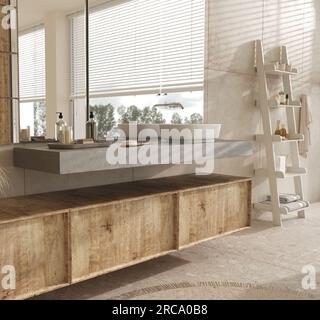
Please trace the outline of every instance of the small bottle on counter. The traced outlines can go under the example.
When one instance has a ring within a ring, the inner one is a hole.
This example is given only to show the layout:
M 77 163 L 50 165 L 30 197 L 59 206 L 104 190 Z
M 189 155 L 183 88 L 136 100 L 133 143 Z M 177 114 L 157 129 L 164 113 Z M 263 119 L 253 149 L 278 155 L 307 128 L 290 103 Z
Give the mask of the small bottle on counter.
M 90 118 L 89 120 L 86 124 L 86 139 L 92 139 L 93 141 L 97 141 L 97 122 L 95 120 L 94 113 L 92 112 L 90 112 Z
M 59 119 L 56 123 L 55 139 L 60 143 L 65 144 L 65 133 L 67 124 L 66 123 L 64 120 L 63 113 L 60 112 L 59 115 Z

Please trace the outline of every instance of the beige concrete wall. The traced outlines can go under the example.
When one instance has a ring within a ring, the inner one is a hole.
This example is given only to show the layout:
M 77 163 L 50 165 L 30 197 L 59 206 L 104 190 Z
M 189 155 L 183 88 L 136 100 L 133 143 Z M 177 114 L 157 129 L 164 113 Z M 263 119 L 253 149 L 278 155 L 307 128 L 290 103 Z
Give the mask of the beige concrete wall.
M 71 117 L 70 98 L 70 77 L 69 73 L 70 67 L 70 40 L 69 21 L 65 13 L 58 13 L 54 12 L 47 15 L 44 22 L 46 37 L 46 86 L 47 108 L 47 137 L 54 137 L 55 133 L 55 124 L 57 117 L 56 112 L 63 112 L 66 121 L 70 124 Z
M 268 59 L 273 59 L 276 53 L 273 49 L 280 44 L 288 45 L 292 60 L 302 73 L 293 84 L 298 93 L 306 93 L 310 95 L 310 100 L 314 122 L 312 129 L 312 138 L 313 142 L 308 160 L 304 162 L 310 173 L 305 179 L 306 190 L 308 198 L 313 201 L 320 201 L 320 180 L 317 175 L 319 166 L 320 150 L 318 146 L 320 142 L 319 124 L 320 120 L 320 20 L 320 1 L 316 0 L 208 0 L 209 11 L 208 38 L 208 62 L 206 66 L 207 79 L 206 86 L 206 117 L 208 122 L 223 124 L 222 137 L 234 139 L 250 139 L 262 129 L 259 110 L 254 107 L 254 102 L 257 92 L 257 80 L 254 71 L 254 54 L 253 39 L 263 39 L 268 53 Z M 58 176 L 14 168 L 12 164 L 12 147 L 0 147 L 0 165 L 8 171 L 8 177 L 10 181 L 10 188 L 7 192 L 7 196 L 11 196 L 120 182 L 129 180 L 181 174 L 191 171 L 189 167 L 162 167 L 142 169 L 113 171 L 102 173 L 90 173 L 82 175 Z M 238 175 L 252 176 L 254 165 L 262 165 L 264 158 L 262 151 L 258 147 L 255 156 L 251 158 L 216 161 L 216 172 Z M 263 199 L 267 192 L 267 184 L 261 179 L 255 180 L 254 191 L 255 200 Z M 282 188 L 286 191 L 292 191 L 291 181 L 283 183 Z M 275 121 L 279 116 L 283 119 L 283 115 L 275 115 Z
M 209 10 L 209 25 L 208 32 L 209 36 L 208 53 L 206 108 L 207 121 L 211 123 L 223 123 L 222 138 L 239 139 L 253 139 L 254 135 L 261 132 L 262 128 L 260 112 L 254 105 L 257 94 L 257 79 L 254 69 L 254 48 L 253 41 L 257 39 L 263 40 L 267 54 L 267 61 L 276 60 L 279 53 L 276 47 L 280 45 L 288 45 L 291 61 L 299 70 L 300 74 L 293 83 L 296 94 L 305 93 L 309 95 L 311 108 L 314 122 L 312 128 L 312 144 L 308 160 L 302 162 L 309 169 L 309 174 L 304 180 L 308 198 L 312 201 L 320 201 L 320 180 L 317 175 L 319 171 L 320 143 L 319 125 L 320 119 L 320 0 L 246 0 L 208 0 Z M 248 175 L 253 174 L 253 166 L 261 166 L 264 162 L 265 156 L 261 148 L 257 147 L 255 157 L 251 159 L 236 159 L 216 163 L 217 172 Z M 263 200 L 268 191 L 268 185 L 261 179 L 255 179 L 254 190 L 254 201 Z M 281 184 L 281 191 L 291 191 L 293 187 L 291 181 L 286 181 Z M 277 119 L 285 119 L 284 113 L 277 110 L 273 117 L 274 125 Z M 272 81 L 269 86 L 277 90 L 280 86 L 280 82 Z

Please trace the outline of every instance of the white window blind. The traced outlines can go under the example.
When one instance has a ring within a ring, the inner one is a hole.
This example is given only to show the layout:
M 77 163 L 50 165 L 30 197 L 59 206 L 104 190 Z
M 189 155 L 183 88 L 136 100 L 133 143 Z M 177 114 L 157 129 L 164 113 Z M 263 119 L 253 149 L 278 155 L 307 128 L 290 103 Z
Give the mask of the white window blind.
M 89 26 L 90 80 L 90 97 L 138 94 L 192 90 L 199 90 L 203 88 L 204 76 L 205 32 L 205 0 L 113 0 L 91 9 Z M 84 73 L 80 70 L 74 70 L 74 83 Z M 74 87 L 78 90 L 76 94 L 84 91 Z
M 22 102 L 44 100 L 46 95 L 46 82 L 45 59 L 45 31 L 43 26 L 40 26 L 19 34 L 19 80 L 20 98 Z
M 83 97 L 86 95 L 86 44 L 85 34 L 86 30 L 85 25 L 85 18 L 83 14 L 84 13 L 75 14 L 70 16 L 71 38 L 71 94 L 72 98 Z

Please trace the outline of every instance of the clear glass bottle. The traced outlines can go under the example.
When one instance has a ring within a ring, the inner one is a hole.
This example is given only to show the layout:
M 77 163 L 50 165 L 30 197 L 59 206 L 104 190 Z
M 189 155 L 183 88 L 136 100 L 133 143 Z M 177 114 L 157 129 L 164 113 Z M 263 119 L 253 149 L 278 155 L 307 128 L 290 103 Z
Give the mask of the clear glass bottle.
M 67 125 L 65 121 L 64 120 L 63 113 L 60 112 L 59 115 L 59 119 L 56 123 L 55 138 L 58 142 L 64 144 L 65 142 L 65 130 Z
M 95 121 L 94 114 L 93 112 L 90 112 L 90 118 L 88 122 L 86 124 L 86 138 L 89 139 L 93 139 L 93 141 L 97 141 L 97 122 Z

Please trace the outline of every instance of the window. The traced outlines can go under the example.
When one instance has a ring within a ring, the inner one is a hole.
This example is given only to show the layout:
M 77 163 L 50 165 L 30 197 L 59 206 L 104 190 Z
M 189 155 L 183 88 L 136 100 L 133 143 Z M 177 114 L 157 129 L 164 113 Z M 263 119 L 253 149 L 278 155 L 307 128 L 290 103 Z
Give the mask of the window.
M 85 18 L 83 13 L 78 13 L 70 16 L 71 40 L 71 98 L 74 99 L 84 98 L 86 95 L 86 63 L 85 24 Z
M 89 24 L 90 84 L 90 99 L 91 109 L 98 115 L 100 136 L 113 125 L 120 121 L 132 120 L 136 119 L 141 122 L 175 123 L 194 122 L 202 122 L 205 46 L 205 0 L 113 0 L 101 5 L 91 8 Z M 72 85 L 74 89 L 73 96 L 81 96 L 85 90 L 85 84 L 78 81 L 83 73 L 82 66 L 77 63 L 76 50 L 74 50 Z M 157 110 L 153 107 L 157 102 L 158 94 L 165 95 L 168 102 L 180 102 L 186 108 L 182 110 Z M 83 49 L 84 42 L 79 42 L 73 37 L 73 45 L 80 53 Z M 72 31 L 76 34 L 76 19 Z M 196 102 L 190 105 L 190 101 Z
M 20 100 L 20 127 L 25 128 L 30 127 L 31 135 L 41 136 L 46 134 L 46 92 L 45 57 L 45 31 L 43 25 L 24 32 L 19 35 L 19 78 Z

